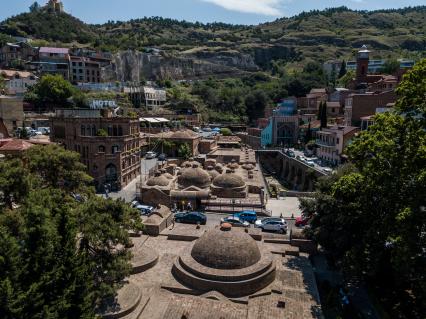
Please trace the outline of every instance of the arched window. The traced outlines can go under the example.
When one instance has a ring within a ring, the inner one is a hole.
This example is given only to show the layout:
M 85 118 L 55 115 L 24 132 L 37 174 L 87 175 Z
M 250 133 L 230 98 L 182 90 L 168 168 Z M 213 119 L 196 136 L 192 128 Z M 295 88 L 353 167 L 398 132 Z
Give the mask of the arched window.
M 85 136 L 86 134 L 86 130 L 84 125 L 81 125 L 81 136 Z
M 112 164 L 108 164 L 110 165 L 106 166 L 105 173 L 106 181 L 108 182 L 112 182 L 117 180 L 117 169 L 115 165 Z
M 113 136 L 117 136 L 118 131 L 117 133 L 117 127 L 115 124 L 113 127 Z
M 108 126 L 108 136 L 113 136 L 113 130 L 112 126 Z
M 98 147 L 98 152 L 101 153 L 105 153 L 105 146 L 101 145 Z
M 119 152 L 119 146 L 118 145 L 114 145 L 113 144 L 111 153 L 114 154 L 118 152 Z
M 118 136 L 123 136 L 123 130 L 121 126 L 118 126 Z
M 96 132 L 97 134 L 96 130 L 96 126 L 94 125 L 92 125 L 92 134 L 90 135 L 95 136 L 97 135 Z

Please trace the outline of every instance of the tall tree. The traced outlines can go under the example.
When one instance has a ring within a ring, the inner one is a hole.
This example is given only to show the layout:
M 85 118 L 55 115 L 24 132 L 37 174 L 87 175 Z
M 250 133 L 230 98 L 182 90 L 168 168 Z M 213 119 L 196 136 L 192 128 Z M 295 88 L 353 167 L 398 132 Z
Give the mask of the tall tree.
M 338 77 L 340 79 L 344 76 L 346 75 L 347 71 L 346 65 L 346 61 L 344 59 L 341 64 L 341 66 Z
M 317 119 L 317 120 L 321 120 L 322 112 L 323 105 L 321 101 L 318 108 Z
M 340 264 L 347 275 L 362 278 L 374 287 L 379 287 L 380 296 L 386 307 L 390 307 L 393 316 L 400 318 L 421 318 L 426 311 L 426 261 L 424 247 L 426 247 L 426 215 L 424 210 L 426 189 L 426 126 L 420 114 L 424 100 L 425 88 L 417 84 L 423 80 L 424 65 L 422 60 L 405 78 L 398 91 L 399 97 L 397 108 L 400 114 L 390 113 L 376 115 L 375 124 L 356 138 L 346 151 L 352 164 L 317 184 L 318 192 L 314 201 L 304 200 L 303 206 L 312 217 L 310 232 L 326 250 L 338 266 Z
M 245 100 L 245 104 L 247 109 L 247 114 L 249 118 L 250 121 L 253 121 L 264 116 L 265 109 L 269 103 L 269 99 L 266 94 L 262 91 L 260 90 L 256 90 L 248 95 Z
M 61 75 L 52 75 L 48 74 L 43 76 L 38 83 L 30 88 L 26 95 L 26 99 L 31 101 L 38 105 L 42 105 L 46 104 L 51 105 L 64 107 L 69 106 L 69 99 L 72 97 L 76 90 L 69 81 L 65 80 Z
M 2 244 L 0 248 L 0 317 L 5 319 L 44 318 L 95 318 L 95 307 L 105 298 L 113 296 L 130 270 L 129 262 L 130 254 L 124 247 L 129 247 L 130 241 L 128 230 L 141 230 L 140 214 L 122 201 L 106 200 L 95 195 L 93 189 L 87 189 L 85 174 L 81 166 L 77 165 L 78 155 L 55 147 L 35 147 L 23 157 L 23 161 L 7 159 L 0 163 L 0 239 Z M 82 191 L 84 202 L 74 200 L 73 191 Z M 46 157 L 41 156 L 43 152 L 49 153 Z M 53 176 L 56 171 L 57 177 Z
M 33 3 L 29 8 L 29 9 L 31 13 L 39 11 L 41 7 L 37 1 Z
M 312 140 L 312 133 L 311 128 L 311 124 L 309 121 L 307 132 L 306 130 L 305 139 L 305 144 L 309 143 L 308 142 Z
M 321 110 L 321 115 L 320 119 L 321 123 L 321 128 L 326 128 L 327 126 L 328 121 L 327 114 L 327 103 L 325 102 L 321 102 L 322 105 Z

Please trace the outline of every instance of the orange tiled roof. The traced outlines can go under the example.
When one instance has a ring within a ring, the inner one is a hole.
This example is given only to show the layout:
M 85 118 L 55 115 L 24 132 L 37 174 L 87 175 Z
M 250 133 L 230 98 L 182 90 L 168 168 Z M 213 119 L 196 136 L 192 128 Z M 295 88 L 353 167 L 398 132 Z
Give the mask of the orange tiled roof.
M 0 146 L 0 151 L 24 151 L 30 148 L 34 145 L 24 140 L 18 139 L 14 139 L 4 144 L 1 148 Z

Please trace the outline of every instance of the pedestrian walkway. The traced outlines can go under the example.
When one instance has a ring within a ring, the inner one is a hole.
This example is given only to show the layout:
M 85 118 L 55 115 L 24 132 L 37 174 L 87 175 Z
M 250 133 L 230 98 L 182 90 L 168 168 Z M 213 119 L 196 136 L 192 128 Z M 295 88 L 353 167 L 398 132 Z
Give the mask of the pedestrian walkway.
M 286 197 L 282 199 L 275 199 L 269 198 L 266 207 L 267 210 L 272 212 L 272 216 L 276 216 L 291 217 L 297 217 L 301 216 L 301 210 L 299 206 L 300 204 L 299 198 L 295 197 Z

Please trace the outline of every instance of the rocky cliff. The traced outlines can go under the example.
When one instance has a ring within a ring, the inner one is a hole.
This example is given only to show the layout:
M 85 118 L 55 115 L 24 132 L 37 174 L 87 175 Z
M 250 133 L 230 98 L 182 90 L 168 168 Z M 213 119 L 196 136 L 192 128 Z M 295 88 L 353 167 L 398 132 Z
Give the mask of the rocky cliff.
M 137 51 L 121 51 L 115 55 L 111 66 L 106 68 L 103 75 L 104 80 L 113 81 L 117 80 L 122 81 L 139 82 L 142 80 L 151 80 L 172 79 L 176 80 L 205 78 L 211 76 L 231 76 L 256 71 L 259 69 L 251 55 L 237 52 L 206 52 L 182 53 L 175 56 L 161 52 L 159 53 L 144 53 Z

